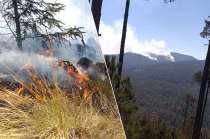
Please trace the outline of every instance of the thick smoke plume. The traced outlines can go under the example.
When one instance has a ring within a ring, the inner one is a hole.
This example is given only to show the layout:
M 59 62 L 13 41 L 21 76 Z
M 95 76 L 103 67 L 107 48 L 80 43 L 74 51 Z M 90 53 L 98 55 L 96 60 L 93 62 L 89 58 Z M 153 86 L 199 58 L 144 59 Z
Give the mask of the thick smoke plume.
M 6 76 L 10 70 L 16 72 L 20 71 L 24 66 L 25 65 L 32 65 L 35 70 L 40 74 L 44 76 L 48 76 L 51 72 L 57 73 L 59 77 L 63 78 L 67 77 L 66 76 L 65 70 L 59 67 L 54 68 L 58 62 L 58 61 L 63 60 L 68 61 L 72 64 L 77 68 L 78 68 L 78 61 L 84 57 L 88 59 L 94 64 L 99 63 L 103 63 L 103 59 L 100 52 L 99 53 L 97 49 L 98 45 L 97 42 L 92 38 L 88 39 L 86 43 L 85 41 L 85 46 L 81 42 L 80 40 L 74 40 L 63 42 L 59 42 L 55 41 L 51 47 L 53 47 L 46 50 L 46 49 L 47 48 L 42 46 L 48 44 L 43 44 L 43 41 L 39 39 L 29 39 L 23 42 L 23 51 L 21 51 L 17 50 L 16 43 L 13 39 L 6 41 L 9 38 L 5 38 L 2 40 L 0 40 L 0 73 L 0 78 L 4 78 L 8 77 Z M 93 67 L 89 67 L 85 69 L 85 70 L 91 74 L 96 74 L 95 71 L 96 71 Z M 50 55 L 45 55 L 46 51 L 48 51 L 50 50 L 52 54 Z

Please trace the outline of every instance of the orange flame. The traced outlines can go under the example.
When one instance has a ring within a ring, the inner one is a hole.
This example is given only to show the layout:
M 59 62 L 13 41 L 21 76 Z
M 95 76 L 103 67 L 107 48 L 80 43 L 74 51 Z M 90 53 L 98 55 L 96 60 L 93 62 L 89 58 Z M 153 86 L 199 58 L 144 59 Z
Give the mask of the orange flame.
M 24 95 L 24 92 L 29 92 L 32 97 L 40 101 L 44 99 L 45 99 L 46 96 L 50 96 L 50 92 L 48 92 L 47 86 L 45 81 L 38 75 L 33 66 L 34 65 L 29 64 L 25 64 L 21 69 L 20 72 L 24 72 L 24 74 L 27 74 L 23 76 L 29 76 L 26 78 L 30 78 L 31 82 L 22 82 L 17 91 L 19 95 Z M 78 87 L 81 91 L 82 89 L 83 94 L 82 94 L 85 101 L 90 102 L 92 98 L 92 92 L 96 92 L 100 91 L 100 87 L 98 87 L 96 83 L 92 83 L 94 84 L 90 86 L 88 82 L 90 81 L 89 75 L 85 73 L 80 70 L 76 69 L 75 66 L 68 61 L 60 60 L 54 66 L 53 64 L 53 68 L 57 68 L 60 67 L 66 71 L 67 75 L 74 79 L 74 85 Z M 36 86 L 37 91 L 31 90 L 31 89 L 35 88 Z
M 50 95 L 50 92 L 48 92 L 47 86 L 45 81 L 38 75 L 33 66 L 34 65 L 29 64 L 25 64 L 20 70 L 18 73 L 19 75 L 22 72 L 24 72 L 24 76 L 28 76 L 25 78 L 27 78 L 31 81 L 19 81 L 20 84 L 18 90 L 17 88 L 17 92 L 19 95 L 23 95 L 27 92 L 31 97 L 37 99 L 35 100 L 41 101 L 47 97 L 51 96 Z
M 74 79 L 74 84 L 79 88 L 83 90 L 83 97 L 84 99 L 89 101 L 90 99 L 91 91 L 89 85 L 88 87 L 88 82 L 90 79 L 88 75 L 83 73 L 83 72 L 78 71 L 69 61 L 64 61 L 62 60 L 58 62 L 58 66 L 63 68 L 67 73 L 68 75 Z

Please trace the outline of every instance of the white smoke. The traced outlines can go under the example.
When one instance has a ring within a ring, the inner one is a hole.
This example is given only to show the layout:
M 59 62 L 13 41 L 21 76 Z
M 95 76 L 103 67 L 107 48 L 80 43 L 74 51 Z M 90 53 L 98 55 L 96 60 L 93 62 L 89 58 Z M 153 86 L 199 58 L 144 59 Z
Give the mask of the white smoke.
M 51 69 L 53 62 L 54 64 L 57 60 L 56 58 L 50 57 L 46 57 L 42 55 L 34 53 L 30 53 L 22 52 L 15 50 L 10 50 L 12 51 L 2 52 L 0 55 L 0 68 L 1 72 L 7 72 L 11 70 L 12 71 L 16 71 L 20 70 L 23 66 L 29 64 L 27 65 L 32 65 L 35 69 L 39 70 L 40 73 L 47 73 Z
M 104 59 L 102 54 L 97 39 L 94 37 L 97 36 L 95 28 L 88 1 L 80 2 L 76 0 L 66 1 L 68 0 L 59 0 L 56 2 L 60 2 L 66 5 L 65 9 L 55 16 L 63 22 L 65 27 L 85 27 L 81 31 L 85 32 L 84 36 L 84 40 L 86 45 L 84 46 L 80 39 L 75 40 L 71 40 L 71 43 L 67 42 L 58 43 L 56 42 L 53 46 L 53 57 L 48 57 L 41 54 L 40 51 L 46 51 L 42 47 L 42 42 L 38 39 L 25 39 L 23 42 L 23 51 L 18 51 L 15 40 L 8 37 L 0 38 L 0 73 L 7 70 L 8 68 L 12 68 L 16 70 L 20 69 L 22 67 L 26 64 L 30 64 L 34 66 L 40 72 L 44 74 L 52 70 L 52 64 L 59 60 L 63 60 L 68 61 L 76 67 L 79 60 L 83 57 L 90 59 L 94 64 L 100 62 L 98 63 L 103 63 Z M 52 34 L 54 30 L 52 28 L 51 32 Z
M 154 39 L 143 41 L 138 38 L 135 31 L 135 28 L 128 24 L 127 33 L 127 35 L 125 47 L 125 52 L 129 52 L 136 53 L 149 57 L 151 59 L 156 60 L 158 59 L 154 56 L 164 56 L 172 61 L 174 61 L 174 59 L 170 52 L 166 47 L 166 44 L 164 40 L 158 40 Z M 119 54 L 120 50 L 120 44 L 122 32 L 122 20 L 117 20 L 111 25 L 105 24 L 103 21 L 101 24 L 100 30 L 102 34 L 103 35 L 99 38 L 101 44 L 102 50 L 104 54 Z
M 101 53 L 97 51 L 96 47 L 97 47 L 98 43 L 92 38 L 87 40 L 86 44 L 88 45 L 84 46 L 77 40 L 72 41 L 72 43 L 70 44 L 66 42 L 60 43 L 55 42 L 52 49 L 52 56 L 47 56 L 45 55 L 46 51 L 43 47 L 40 41 L 41 40 L 35 39 L 25 40 L 23 44 L 23 51 L 21 51 L 17 50 L 16 41 L 12 40 L 6 42 L 4 41 L 0 41 L 0 69 L 1 77 L 5 77 L 5 74 L 11 74 L 7 72 L 15 71 L 16 72 L 21 71 L 21 68 L 25 66 L 26 65 L 30 65 L 40 74 L 46 77 L 46 76 L 50 78 L 51 74 L 53 73 L 57 74 L 56 76 L 63 79 L 66 78 L 67 74 L 64 70 L 57 66 L 55 69 L 55 67 L 58 63 L 61 60 L 68 61 L 72 64 L 77 68 L 77 64 L 80 59 L 85 57 L 90 60 L 93 64 L 95 64 L 99 62 L 101 63 L 103 59 Z

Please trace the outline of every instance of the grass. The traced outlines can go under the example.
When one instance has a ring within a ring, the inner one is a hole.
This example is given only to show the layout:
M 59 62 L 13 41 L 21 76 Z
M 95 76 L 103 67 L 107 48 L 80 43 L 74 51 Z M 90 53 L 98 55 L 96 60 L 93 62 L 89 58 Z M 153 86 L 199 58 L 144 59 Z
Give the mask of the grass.
M 51 95 L 51 97 L 48 97 L 42 101 L 38 101 L 34 99 L 24 96 L 17 95 L 17 92 L 2 88 L 0 88 L 0 138 L 10 139 L 14 138 L 27 139 L 33 138 L 60 139 L 118 139 L 124 139 L 124 133 L 119 116 L 116 114 L 115 108 L 111 107 L 109 109 L 114 112 L 101 112 L 102 106 L 108 103 L 108 102 L 103 95 L 100 96 L 104 103 L 100 103 L 100 107 L 95 107 L 92 105 L 86 103 L 80 96 L 76 96 L 72 97 L 68 96 L 58 87 L 55 84 L 54 87 L 48 87 L 47 90 Z M 38 90 L 29 89 L 36 92 Z

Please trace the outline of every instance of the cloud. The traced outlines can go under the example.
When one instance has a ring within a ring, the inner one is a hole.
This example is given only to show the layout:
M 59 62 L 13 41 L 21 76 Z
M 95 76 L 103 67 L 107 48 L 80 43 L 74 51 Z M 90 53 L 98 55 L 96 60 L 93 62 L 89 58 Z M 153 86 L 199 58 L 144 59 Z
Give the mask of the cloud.
M 66 25 L 71 26 L 83 26 L 85 27 L 86 37 L 97 37 L 93 19 L 91 15 L 90 8 L 88 5 L 88 1 L 86 0 L 79 1 L 77 0 L 59 0 L 56 2 L 59 2 L 65 4 L 66 6 L 65 10 L 58 14 L 57 17 L 65 23 Z M 170 52 L 166 47 L 166 44 L 164 40 L 148 39 L 150 40 L 140 40 L 137 36 L 135 30 L 135 28 L 129 24 L 128 25 L 126 43 L 125 48 L 125 52 L 132 52 L 144 55 L 152 59 L 156 59 L 157 56 L 164 56 L 168 58 L 169 59 L 173 60 L 173 57 Z M 112 24 L 105 24 L 103 21 L 101 22 L 100 31 L 102 35 L 99 39 L 101 46 L 101 47 L 103 54 L 118 54 L 120 50 L 120 45 L 122 30 L 122 25 L 123 21 L 121 20 L 117 20 Z
M 75 27 L 73 26 L 80 27 L 84 27 L 83 30 L 84 32 L 88 32 L 88 34 L 94 35 L 98 35 L 97 34 L 95 30 L 95 25 L 92 17 L 91 10 L 89 5 L 88 0 L 79 0 L 81 1 L 75 0 L 58 0 L 56 1 L 65 5 L 65 10 L 62 11 L 57 14 L 56 17 L 64 23 L 66 27 Z M 86 35 L 87 33 L 85 34 Z
M 166 47 L 166 44 L 164 40 L 158 40 L 154 39 L 146 40 L 140 40 L 137 36 L 135 30 L 136 29 L 129 24 L 128 23 L 127 34 L 127 35 L 125 47 L 125 52 L 131 52 L 141 54 L 148 57 L 152 59 L 157 59 L 153 56 L 165 56 L 169 59 L 173 60 L 173 57 L 170 52 Z M 118 20 L 113 23 L 114 24 L 109 25 L 104 23 L 103 21 L 101 24 L 100 31 L 102 34 L 103 35 L 99 38 L 103 53 L 106 54 L 118 54 L 120 51 L 120 44 L 122 32 L 122 20 Z
M 65 10 L 56 15 L 56 17 L 65 23 L 66 27 L 72 26 L 76 26 L 85 27 L 83 31 L 85 31 L 85 37 L 88 38 L 97 36 L 95 27 L 93 19 L 91 15 L 90 8 L 88 5 L 88 1 L 86 0 L 79 1 L 77 0 L 58 0 L 56 1 L 66 5 Z M 161 55 L 165 56 L 169 59 L 173 60 L 173 58 L 170 53 L 170 51 L 166 48 L 166 44 L 164 40 L 148 39 L 150 40 L 140 40 L 137 36 L 135 30 L 135 28 L 129 24 L 128 25 L 126 43 L 125 48 L 125 52 L 132 52 L 144 55 L 152 59 L 156 59 L 155 56 L 157 56 Z M 120 50 L 120 46 L 122 27 L 122 20 L 117 20 L 112 24 L 105 24 L 102 20 L 101 24 L 100 31 L 102 35 L 99 39 L 101 46 L 101 47 L 103 54 L 118 54 Z

